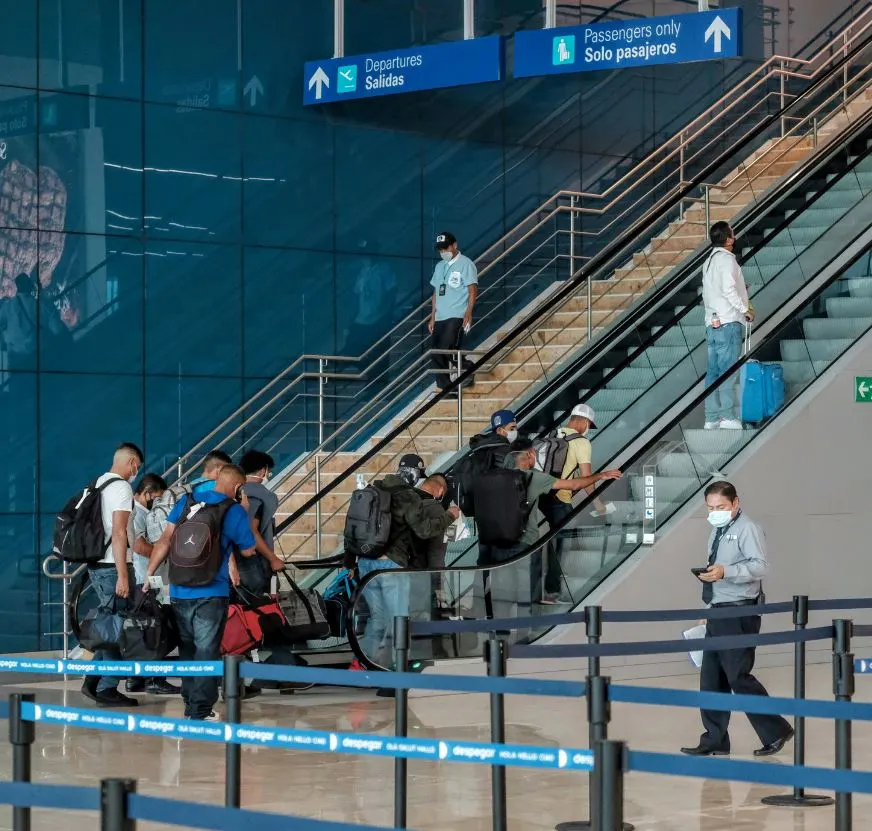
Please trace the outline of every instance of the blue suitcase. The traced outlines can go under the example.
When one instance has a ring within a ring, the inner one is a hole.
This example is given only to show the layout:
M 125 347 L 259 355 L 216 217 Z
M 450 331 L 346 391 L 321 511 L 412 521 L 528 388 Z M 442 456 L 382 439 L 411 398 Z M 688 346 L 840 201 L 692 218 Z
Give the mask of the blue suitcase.
M 765 363 L 757 361 L 748 361 L 742 368 L 740 374 L 741 406 L 741 421 L 749 423 L 759 423 L 773 416 L 783 404 L 785 399 L 785 385 L 782 365 L 775 363 Z

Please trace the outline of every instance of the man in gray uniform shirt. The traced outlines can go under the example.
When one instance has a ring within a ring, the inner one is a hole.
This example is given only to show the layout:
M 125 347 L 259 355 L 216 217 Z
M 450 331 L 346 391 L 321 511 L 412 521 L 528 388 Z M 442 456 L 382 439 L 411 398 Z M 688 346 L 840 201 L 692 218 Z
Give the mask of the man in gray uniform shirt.
M 760 634 L 761 616 L 753 613 L 753 606 L 763 602 L 762 579 L 768 571 L 764 533 L 761 527 L 743 513 L 735 487 L 727 481 L 717 481 L 706 487 L 705 500 L 709 513 L 708 520 L 714 529 L 709 540 L 708 570 L 698 576 L 704 584 L 702 598 L 711 608 L 749 606 L 749 615 L 740 617 L 709 619 L 706 628 L 706 637 L 749 635 Z M 768 696 L 767 691 L 752 673 L 755 657 L 755 647 L 705 652 L 700 675 L 700 691 Z M 729 723 L 730 711 L 701 710 L 704 732 L 697 747 L 680 748 L 684 754 L 699 756 L 726 755 L 730 753 Z M 749 713 L 748 717 L 763 746 L 753 752 L 756 757 L 777 754 L 794 735 L 794 730 L 782 716 Z

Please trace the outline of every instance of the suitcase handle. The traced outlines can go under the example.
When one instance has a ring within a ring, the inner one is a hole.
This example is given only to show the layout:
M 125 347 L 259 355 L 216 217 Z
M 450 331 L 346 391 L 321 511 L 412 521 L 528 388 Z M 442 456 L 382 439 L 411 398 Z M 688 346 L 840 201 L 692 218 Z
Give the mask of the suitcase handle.
M 748 355 L 751 351 L 751 345 L 752 323 L 751 321 L 746 321 L 745 328 L 744 344 L 743 355 Z

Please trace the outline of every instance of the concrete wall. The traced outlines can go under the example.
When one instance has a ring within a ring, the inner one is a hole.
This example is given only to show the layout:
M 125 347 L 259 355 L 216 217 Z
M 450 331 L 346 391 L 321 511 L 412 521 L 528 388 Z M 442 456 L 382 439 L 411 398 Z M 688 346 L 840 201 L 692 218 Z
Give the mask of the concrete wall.
M 872 404 L 854 404 L 854 375 L 872 376 L 872 333 L 860 341 L 765 430 L 724 472 L 737 486 L 745 511 L 765 527 L 773 570 L 764 584 L 768 602 L 774 602 L 805 594 L 817 599 L 872 596 Z M 692 608 L 701 606 L 700 585 L 688 570 L 705 563 L 709 529 L 700 499 L 669 523 L 654 546 L 638 552 L 587 601 L 610 610 Z M 695 672 L 685 653 L 668 656 L 642 656 L 602 661 L 614 678 L 649 677 Z M 693 623 L 609 624 L 604 627 L 604 641 L 635 641 L 676 638 Z M 585 660 L 553 662 L 539 661 L 513 662 L 511 673 L 536 673 L 585 667 Z M 758 650 L 758 666 L 791 664 L 794 648 L 790 645 Z M 872 623 L 872 612 L 814 613 L 809 625 L 825 625 L 834 617 L 849 617 L 860 623 Z M 583 627 L 567 627 L 549 637 L 549 643 L 580 643 L 585 641 Z M 763 632 L 793 628 L 790 615 L 766 616 Z M 829 661 L 829 641 L 809 644 L 809 661 Z M 864 654 L 864 639 L 855 640 L 857 656 Z

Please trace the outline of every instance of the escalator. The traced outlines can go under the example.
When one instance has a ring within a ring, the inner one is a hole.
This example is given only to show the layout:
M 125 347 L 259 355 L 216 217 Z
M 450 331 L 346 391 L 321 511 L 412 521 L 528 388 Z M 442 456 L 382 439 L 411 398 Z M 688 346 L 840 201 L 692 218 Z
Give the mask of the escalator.
M 756 435 L 757 430 L 701 435 L 688 427 L 675 439 L 666 439 L 676 411 L 700 393 L 706 360 L 698 294 L 699 268 L 705 252 L 700 251 L 593 345 L 517 405 L 525 433 L 541 434 L 563 420 L 570 406 L 583 399 L 597 408 L 599 430 L 591 436 L 598 465 L 645 461 L 622 482 L 611 485 L 606 496 L 618 509 L 607 521 L 592 521 L 586 499 L 561 529 L 566 608 L 579 604 L 607 569 L 611 570 L 642 541 L 645 489 L 643 475 L 657 476 L 654 514 L 662 520 L 694 494 L 710 472 Z M 863 315 L 869 283 L 823 287 L 832 295 L 826 305 L 805 296 L 825 278 L 871 215 L 867 196 L 872 188 L 872 167 L 868 155 L 872 133 L 872 117 L 868 114 L 735 222 L 750 291 L 761 325 L 759 337 L 789 310 L 809 318 L 805 338 L 786 337 L 782 358 L 791 401 L 867 324 Z M 411 580 L 411 610 L 417 616 L 477 617 L 484 614 L 483 582 L 474 565 L 478 553 L 474 542 L 450 553 L 453 567 L 443 574 L 379 574 L 375 580 Z M 512 617 L 525 607 L 533 615 L 537 584 L 530 576 L 542 559 L 529 554 L 494 571 L 494 615 L 505 604 Z M 418 658 L 465 657 L 466 646 L 439 642 Z M 755 356 L 772 357 L 773 344 L 768 339 L 755 349 Z M 356 615 L 354 630 L 366 635 L 366 612 Z M 323 585 L 328 578 L 320 563 L 311 582 Z M 363 655 L 373 665 L 384 666 L 377 655 Z M 642 466 L 654 465 L 655 474 L 642 474 Z M 432 608 L 431 598 L 441 596 L 439 609 Z M 501 584 L 512 574 L 511 589 Z M 829 317 L 817 320 L 822 308 Z

